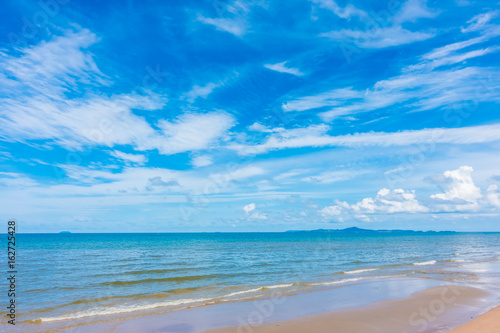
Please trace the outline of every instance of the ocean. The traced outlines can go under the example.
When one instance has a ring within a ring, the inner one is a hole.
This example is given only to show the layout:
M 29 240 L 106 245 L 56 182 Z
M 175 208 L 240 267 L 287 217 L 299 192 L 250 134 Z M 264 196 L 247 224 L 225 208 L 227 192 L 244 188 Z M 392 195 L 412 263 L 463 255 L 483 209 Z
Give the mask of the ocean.
M 372 279 L 421 278 L 474 286 L 488 284 L 477 264 L 500 261 L 500 233 L 390 233 L 360 234 L 313 232 L 288 232 L 284 233 L 170 233 L 146 234 L 17 234 L 17 299 L 18 329 L 41 332 L 84 324 L 136 317 L 219 303 L 239 301 L 266 296 L 305 292 L 318 287 L 341 287 Z M 2 289 L 8 285 L 2 281 Z

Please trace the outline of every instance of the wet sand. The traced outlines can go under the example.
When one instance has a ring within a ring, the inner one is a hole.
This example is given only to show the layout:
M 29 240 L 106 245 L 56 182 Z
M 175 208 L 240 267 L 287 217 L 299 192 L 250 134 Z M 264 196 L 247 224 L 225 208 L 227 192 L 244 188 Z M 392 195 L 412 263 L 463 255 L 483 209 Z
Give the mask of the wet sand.
M 480 289 L 460 286 L 440 286 L 430 288 L 414 294 L 408 298 L 383 301 L 368 307 L 334 312 L 316 315 L 285 321 L 261 324 L 257 323 L 207 330 L 206 333 L 302 333 L 306 332 L 317 333 L 365 333 L 378 332 L 382 333 L 447 332 L 457 326 L 466 322 L 479 310 L 482 304 L 481 299 L 488 294 Z M 490 314 L 488 320 L 482 321 L 479 327 L 487 327 L 495 314 Z M 474 331 L 460 329 L 453 333 L 478 332 L 490 332 L 479 329 Z
M 290 333 L 332 333 L 362 333 L 380 332 L 387 333 L 445 333 L 469 321 L 485 311 L 492 302 L 490 293 L 477 288 L 449 285 L 426 279 L 396 280 L 389 281 L 378 280 L 346 287 L 315 291 L 291 296 L 234 303 L 219 304 L 132 319 L 89 325 L 80 322 L 73 329 L 56 331 L 87 333 L 109 333 L 200 333 L 257 333 L 261 332 Z M 461 333 L 470 331 L 457 331 Z
M 484 314 L 473 320 L 449 332 L 450 333 L 475 333 L 479 332 L 484 333 L 500 333 L 500 306 L 497 307 Z

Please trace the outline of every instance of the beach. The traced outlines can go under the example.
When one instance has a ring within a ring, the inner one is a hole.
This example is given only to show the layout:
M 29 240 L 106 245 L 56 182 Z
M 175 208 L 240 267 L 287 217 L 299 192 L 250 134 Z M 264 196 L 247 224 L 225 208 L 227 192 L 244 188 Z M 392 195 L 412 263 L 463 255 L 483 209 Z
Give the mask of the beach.
M 390 284 L 381 284 L 374 282 L 345 288 L 317 291 L 310 293 L 281 298 L 265 299 L 184 310 L 178 312 L 96 325 L 83 326 L 63 332 L 75 332 L 129 333 L 133 332 L 156 333 L 162 332 L 181 333 L 249 333 L 253 332 L 294 333 L 312 332 L 317 333 L 374 333 L 378 332 L 391 333 L 446 333 L 498 332 L 498 308 L 474 319 L 490 306 L 491 294 L 481 289 L 454 285 L 436 286 L 413 293 L 408 297 L 378 301 L 370 305 L 306 316 L 301 316 L 310 311 L 320 311 L 322 303 L 326 308 L 337 300 L 343 301 L 343 297 L 359 296 L 364 295 L 368 298 L 373 298 L 374 294 L 371 289 L 381 290 L 385 293 Z M 406 282 L 392 281 L 392 286 L 399 288 L 410 287 Z M 239 324 L 225 326 L 231 322 Z
M 452 333 L 472 333 L 476 332 L 487 333 L 495 333 L 500 332 L 500 305 L 490 311 L 467 323 L 449 332 Z
M 381 302 L 365 308 L 340 311 L 280 322 L 266 323 L 261 325 L 229 327 L 211 330 L 205 333 L 259 332 L 272 333 L 300 333 L 304 332 L 327 333 L 334 331 L 339 333 L 412 332 L 447 332 L 455 326 L 468 320 L 470 314 L 474 313 L 479 303 L 478 300 L 486 293 L 478 289 L 456 286 L 443 286 L 430 288 L 414 294 L 409 298 Z M 452 332 L 464 333 L 469 332 L 487 332 L 482 330 L 473 330 L 474 327 L 485 327 L 496 321 L 495 327 L 499 328 L 499 321 L 492 313 L 487 320 L 481 320 L 479 326 L 475 323 L 471 324 L 471 328 L 453 330 Z
M 265 332 L 283 327 L 303 327 L 313 324 L 320 333 L 322 327 L 334 326 L 352 332 L 356 330 L 393 332 L 421 332 L 425 324 L 431 332 L 451 330 L 488 311 L 499 304 L 500 287 L 500 233 L 402 233 L 336 234 L 300 233 L 194 234 L 24 235 L 20 236 L 27 246 L 22 264 L 20 292 L 24 297 L 16 329 L 20 332 L 162 332 L 195 333 L 238 329 L 242 332 Z M 420 307 L 429 309 L 432 320 L 420 312 Z M 57 270 L 46 270 L 43 265 L 55 263 Z M 52 258 L 58 252 L 57 262 Z

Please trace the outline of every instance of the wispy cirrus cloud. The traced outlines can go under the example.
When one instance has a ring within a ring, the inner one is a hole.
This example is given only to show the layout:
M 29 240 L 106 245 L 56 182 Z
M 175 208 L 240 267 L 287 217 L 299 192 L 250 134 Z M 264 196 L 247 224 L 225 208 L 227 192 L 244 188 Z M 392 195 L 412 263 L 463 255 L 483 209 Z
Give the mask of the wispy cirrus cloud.
M 324 8 L 330 9 L 338 16 L 345 19 L 349 19 L 353 16 L 359 16 L 362 23 L 362 27 L 355 29 L 344 29 L 322 33 L 321 36 L 329 38 L 336 41 L 352 43 L 361 48 L 375 49 L 401 45 L 428 39 L 436 35 L 432 32 L 412 31 L 403 27 L 403 23 L 408 22 L 414 22 L 420 19 L 427 18 L 433 18 L 438 15 L 438 12 L 430 9 L 426 6 L 426 1 L 422 0 L 407 0 L 401 7 L 399 11 L 395 12 L 392 8 L 385 11 L 383 17 L 360 10 L 350 4 L 343 9 L 331 0 L 319 0 L 318 3 Z
M 438 108 L 449 108 L 461 103 L 472 101 L 476 103 L 500 100 L 500 83 L 496 78 L 499 71 L 498 67 L 467 66 L 466 61 L 498 52 L 500 48 L 494 45 L 483 45 L 487 42 L 500 35 L 500 27 L 493 24 L 484 24 L 474 29 L 480 36 L 439 47 L 417 58 L 414 64 L 401 68 L 402 74 L 386 79 L 380 80 L 368 88 L 357 89 L 353 87 L 335 88 L 328 91 L 306 96 L 290 98 L 281 106 L 285 112 L 315 110 L 324 121 L 331 121 L 339 117 L 398 106 L 402 106 L 410 111 L 420 111 Z M 487 89 L 486 93 L 478 91 L 478 86 Z
M 126 162 L 130 162 L 135 163 L 142 165 L 143 164 L 147 161 L 147 157 L 143 155 L 137 154 L 132 154 L 126 153 L 116 150 L 110 152 L 110 156 L 111 155 Z
M 290 74 L 292 75 L 299 76 L 303 76 L 304 74 L 299 69 L 295 68 L 286 67 L 286 61 L 284 62 L 273 64 L 265 64 L 264 67 L 277 72 Z
M 97 88 L 110 83 L 97 67 L 88 48 L 99 40 L 94 34 L 87 30 L 81 30 L 76 32 L 69 32 L 63 36 L 57 36 L 32 48 L 22 49 L 19 57 L 2 54 L 1 61 L 4 75 L 0 77 L 4 97 L 0 98 L 0 137 L 6 141 L 29 143 L 35 140 L 45 140 L 50 145 L 56 145 L 73 150 L 78 150 L 86 146 L 101 146 L 130 145 L 133 149 L 141 151 L 157 149 L 161 154 L 172 154 L 209 148 L 231 127 L 235 124 L 235 118 L 224 112 L 187 113 L 179 116 L 172 120 L 160 119 L 155 128 L 143 117 L 137 115 L 131 110 L 159 110 L 165 105 L 166 97 L 150 93 L 131 93 L 107 95 L 90 92 L 86 94 L 79 93 L 87 84 Z M 68 97 L 69 92 L 77 96 L 72 98 Z M 203 92 L 197 91 L 197 95 L 202 96 Z M 195 99 L 194 92 L 190 98 Z M 126 155 L 119 155 L 125 159 Z
M 261 154 L 276 150 L 293 148 L 316 147 L 334 146 L 341 147 L 378 147 L 401 146 L 416 144 L 427 143 L 467 144 L 493 142 L 500 140 L 500 124 L 494 124 L 492 125 L 487 125 L 458 128 L 440 128 L 416 130 L 408 130 L 390 133 L 384 132 L 373 132 L 334 136 L 325 133 L 330 129 L 326 126 L 312 126 L 304 128 L 294 129 L 283 131 L 269 135 L 263 143 L 255 144 L 232 144 L 227 147 L 236 151 L 242 155 L 248 155 Z
M 182 98 L 185 98 L 188 102 L 192 103 L 198 98 L 205 98 L 212 93 L 212 91 L 221 85 L 222 84 L 218 83 L 210 82 L 203 86 L 195 85 L 193 86 L 191 90 L 183 95 Z

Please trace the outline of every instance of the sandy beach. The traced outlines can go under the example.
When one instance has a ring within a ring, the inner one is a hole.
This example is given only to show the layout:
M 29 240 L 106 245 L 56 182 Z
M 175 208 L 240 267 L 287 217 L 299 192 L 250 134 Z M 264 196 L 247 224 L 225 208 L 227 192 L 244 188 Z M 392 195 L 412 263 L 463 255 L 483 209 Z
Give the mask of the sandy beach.
M 252 332 L 295 333 L 311 332 L 318 333 L 330 333 L 333 327 L 336 333 L 368 333 L 382 332 L 386 333 L 437 332 L 447 332 L 451 329 L 470 320 L 471 316 L 478 305 L 478 300 L 486 294 L 479 289 L 459 286 L 442 286 L 430 288 L 414 294 L 410 298 L 384 301 L 365 308 L 339 311 L 279 322 L 228 327 L 210 330 L 205 333 L 248 333 Z M 493 311 L 451 332 L 455 333 L 478 332 L 500 332 L 498 321 L 495 317 L 500 313 L 498 308 Z
M 496 333 L 500 332 L 500 306 L 497 307 L 465 324 L 449 332 L 450 333 L 473 333 L 477 332 L 486 333 Z

